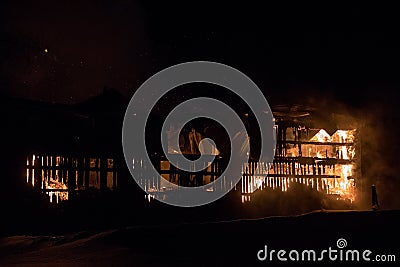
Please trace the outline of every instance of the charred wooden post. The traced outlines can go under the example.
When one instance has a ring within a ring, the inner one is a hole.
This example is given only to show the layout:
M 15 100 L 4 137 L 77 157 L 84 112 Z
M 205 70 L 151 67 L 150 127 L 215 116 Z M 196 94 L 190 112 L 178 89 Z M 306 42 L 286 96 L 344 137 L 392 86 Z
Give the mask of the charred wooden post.
M 101 157 L 100 160 L 100 189 L 102 190 L 106 190 L 107 188 L 107 159 L 103 157 Z
M 65 157 L 61 157 L 61 163 L 60 167 L 61 175 L 61 181 L 59 182 L 63 183 L 66 183 L 67 179 L 67 158 Z
M 96 181 L 98 184 L 102 184 L 100 182 L 100 175 L 99 171 L 100 167 L 99 169 L 100 165 L 100 160 L 101 159 L 97 158 L 95 160 L 95 170 L 94 168 L 96 175 Z
M 68 187 L 68 192 L 71 197 L 74 195 L 76 187 L 76 176 L 73 159 L 71 156 L 67 156 L 69 157 L 66 157 L 66 161 L 67 177 L 67 181 L 66 183 Z
M 84 185 L 85 189 L 89 189 L 90 175 L 90 159 L 89 157 L 85 157 L 84 160 Z
M 35 172 L 34 177 L 34 188 L 39 189 L 41 189 L 42 183 L 42 171 L 41 156 L 36 156 L 34 171 Z
M 44 189 L 46 188 L 46 184 L 48 181 L 48 175 L 47 170 L 48 172 L 47 164 L 48 166 L 47 161 L 47 157 L 48 159 L 47 155 L 42 157 L 42 187 L 40 188 Z
M 118 165 L 115 159 L 113 162 L 112 176 L 113 174 L 113 190 L 117 189 L 117 167 Z M 160 178 L 161 177 L 157 176 L 157 180 L 158 180 L 157 184 L 159 185 L 159 182 Z M 157 187 L 158 189 L 158 186 Z
M 50 167 L 51 171 L 51 175 L 52 179 L 55 179 L 53 180 L 57 179 L 56 174 L 57 173 L 56 170 L 57 170 L 56 163 L 56 156 L 51 156 Z
M 29 154 L 27 162 L 28 168 L 27 174 L 28 176 L 27 183 L 31 185 L 32 185 L 33 177 L 33 173 L 34 169 L 33 164 L 33 157 L 34 156 L 30 155 Z
M 371 195 L 372 201 L 372 209 L 374 210 L 378 210 L 379 208 L 378 198 L 377 194 L 376 187 L 377 186 L 373 185 L 372 184 L 371 189 L 372 197 Z
M 81 157 L 77 157 L 76 159 L 77 177 L 77 186 L 78 190 L 80 187 L 81 189 L 84 184 L 84 159 Z

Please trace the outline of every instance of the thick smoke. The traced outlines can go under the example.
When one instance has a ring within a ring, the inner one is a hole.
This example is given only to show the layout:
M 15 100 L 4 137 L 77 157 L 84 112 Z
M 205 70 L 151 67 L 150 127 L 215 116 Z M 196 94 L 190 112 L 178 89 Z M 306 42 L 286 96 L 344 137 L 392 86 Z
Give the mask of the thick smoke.
M 334 95 L 314 96 L 306 98 L 305 104 L 316 108 L 317 118 L 317 124 L 327 124 L 327 121 L 335 124 L 339 128 L 343 127 L 352 128 L 355 126 L 358 130 L 358 146 L 359 158 L 361 156 L 361 176 L 357 182 L 358 195 L 357 199 L 356 208 L 365 209 L 371 209 L 371 186 L 376 185 L 379 204 L 381 209 L 396 209 L 400 208 L 400 199 L 397 194 L 400 189 L 400 183 L 399 172 L 400 174 L 399 153 L 400 128 L 398 125 L 399 116 L 396 110 L 396 105 L 392 104 L 395 100 L 387 94 L 383 97 L 379 96 L 375 98 L 360 95 L 360 100 L 355 100 L 336 97 Z

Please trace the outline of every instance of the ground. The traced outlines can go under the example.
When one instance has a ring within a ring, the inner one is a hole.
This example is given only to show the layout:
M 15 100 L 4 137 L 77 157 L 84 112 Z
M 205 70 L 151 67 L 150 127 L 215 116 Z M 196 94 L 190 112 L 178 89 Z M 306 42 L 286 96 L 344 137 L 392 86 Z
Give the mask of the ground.
M 207 223 L 193 223 L 164 226 L 136 226 L 97 232 L 84 231 L 55 236 L 13 236 L 5 237 L 0 240 L 0 266 L 16 265 L 21 266 L 249 266 L 284 265 L 276 257 L 271 261 L 259 261 L 256 253 L 267 245 L 269 249 L 299 250 L 312 249 L 319 251 L 330 248 L 337 249 L 337 239 L 344 238 L 347 243 L 347 249 L 372 250 L 371 257 L 378 254 L 395 255 L 397 261 L 400 261 L 397 232 L 400 221 L 400 210 L 374 211 L 327 211 L 321 210 L 298 216 L 287 216 Z M 339 264 L 356 265 L 355 262 L 330 261 L 325 259 L 323 263 Z M 381 266 L 392 265 L 396 263 L 384 262 Z M 364 267 L 368 262 L 360 261 Z

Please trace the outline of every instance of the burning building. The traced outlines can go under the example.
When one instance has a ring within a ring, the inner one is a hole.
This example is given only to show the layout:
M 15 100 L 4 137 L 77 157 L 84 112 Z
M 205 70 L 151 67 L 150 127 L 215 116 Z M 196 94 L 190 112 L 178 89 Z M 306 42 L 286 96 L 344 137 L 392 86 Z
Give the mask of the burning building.
M 33 133 L 30 148 L 25 152 L 26 168 L 26 183 L 44 192 L 52 202 L 59 202 L 88 189 L 112 190 L 123 186 L 130 177 L 126 172 L 123 178 L 120 174 L 124 160 L 121 151 L 115 151 L 115 147 L 120 146 L 120 125 L 114 125 L 117 117 L 122 115 L 124 106 L 119 98 L 106 91 L 104 96 L 73 106 L 37 105 L 35 113 L 29 112 L 30 118 L 28 122 Z M 276 148 L 273 163 L 260 162 L 250 155 L 250 161 L 242 166 L 241 180 L 238 185 L 243 202 L 248 201 L 253 192 L 267 188 L 286 191 L 295 183 L 303 185 L 336 198 L 352 202 L 356 200 L 357 194 L 356 186 L 361 176 L 361 149 L 359 139 L 360 135 L 357 123 L 352 119 L 336 114 L 322 114 L 317 110 L 296 106 L 274 106 L 273 111 L 275 120 Z M 151 153 L 152 163 L 163 178 L 142 176 L 140 180 L 146 192 L 146 198 L 168 190 L 168 182 L 182 186 L 199 186 L 206 185 L 218 179 L 218 186 L 227 186 L 225 177 L 220 177 L 224 170 L 227 158 L 223 144 L 226 140 L 217 140 L 216 145 L 210 143 L 199 147 L 200 140 L 207 136 L 205 129 L 210 127 L 204 122 L 201 127 L 190 127 L 180 132 L 171 126 L 167 138 L 171 139 L 179 136 L 179 147 L 168 146 L 168 153 L 172 158 L 181 151 L 188 159 L 196 159 L 200 153 L 209 155 L 210 161 L 204 170 L 193 173 L 177 169 L 179 162 L 172 163 L 161 153 Z M 141 159 L 135 159 L 134 167 L 139 177 L 147 167 Z M 103 106 L 110 106 L 110 99 L 114 99 L 115 106 L 122 107 L 121 110 L 104 111 Z M 34 131 L 38 129 L 60 129 L 55 132 L 50 131 Z M 40 110 L 45 110 L 49 119 L 44 118 Z M 217 135 L 220 139 L 224 139 L 222 135 Z M 39 119 L 35 120 L 36 112 Z
M 294 183 L 303 184 L 310 188 L 347 201 L 353 202 L 356 198 L 356 182 L 361 177 L 360 168 L 360 154 L 359 131 L 354 120 L 347 118 L 343 119 L 342 115 L 331 114 L 329 119 L 316 119 L 312 111 L 303 111 L 297 106 L 279 106 L 274 109 L 275 126 L 277 141 L 274 159 L 272 163 L 249 162 L 243 166 L 242 191 L 243 202 L 249 199 L 248 195 L 256 191 L 267 187 L 285 191 Z
M 114 190 L 121 186 L 124 182 L 120 177 L 123 158 L 120 151 L 116 148 L 120 148 L 120 133 L 122 117 L 125 105 L 125 99 L 112 89 L 105 89 L 103 93 L 86 101 L 72 105 L 40 102 L 40 101 L 14 99 L 14 106 L 19 111 L 20 117 L 15 116 L 15 120 L 25 127 L 23 130 L 31 134 L 23 139 L 24 148 L 20 153 L 20 158 L 24 157 L 26 172 L 26 183 L 47 196 L 50 202 L 57 203 L 70 199 L 75 195 L 82 194 L 86 191 L 99 190 L 97 191 Z
M 103 157 L 99 158 L 76 156 L 67 156 L 53 155 L 49 153 L 43 153 L 38 155 L 32 154 L 27 157 L 27 164 L 26 183 L 40 190 L 48 196 L 50 202 L 57 203 L 69 199 L 70 194 L 74 195 L 91 188 L 99 190 L 106 190 L 104 189 L 115 190 L 118 186 L 119 172 L 115 159 Z
M 274 159 L 272 163 L 260 162 L 254 157 L 254 153 L 250 153 L 250 161 L 242 166 L 241 180 L 238 184 L 241 192 L 242 202 L 249 201 L 254 192 L 269 188 L 276 190 L 287 191 L 293 184 L 300 184 L 314 190 L 330 196 L 334 199 L 346 201 L 352 203 L 356 200 L 357 195 L 356 184 L 361 176 L 360 166 L 361 158 L 361 149 L 359 139 L 360 134 L 357 122 L 354 118 L 335 113 L 330 113 L 297 105 L 293 106 L 282 105 L 273 107 L 275 124 L 276 146 Z M 218 157 L 205 169 L 197 173 L 189 173 L 182 171 L 175 167 L 164 157 L 160 157 L 153 162 L 157 170 L 166 181 L 182 186 L 194 186 L 205 185 L 214 181 L 218 178 L 222 181 L 217 186 L 224 187 L 225 177 L 219 177 L 224 169 L 224 155 L 215 147 L 211 146 L 206 155 Z M 172 126 L 168 138 L 172 139 L 179 135 L 180 148 L 169 146 L 167 152 L 173 156 L 180 150 L 186 157 L 195 159 L 200 152 L 197 148 L 199 142 L 204 136 L 192 128 L 192 130 L 184 129 L 179 133 Z M 150 195 L 158 193 L 167 187 L 162 179 L 153 178 L 150 182 L 143 176 L 143 184 L 148 183 L 145 187 Z M 175 162 L 174 166 L 179 166 L 179 162 Z M 221 147 L 222 152 L 225 147 Z

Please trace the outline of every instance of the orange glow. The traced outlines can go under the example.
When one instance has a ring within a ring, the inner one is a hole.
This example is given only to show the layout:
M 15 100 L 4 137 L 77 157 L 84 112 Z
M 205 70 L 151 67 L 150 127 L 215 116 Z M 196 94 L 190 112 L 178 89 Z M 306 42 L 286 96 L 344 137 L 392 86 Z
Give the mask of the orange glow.
M 60 203 L 58 202 L 61 201 L 68 200 L 68 191 L 51 191 L 49 192 L 45 192 L 48 194 L 50 198 L 50 202 L 53 202 L 53 196 L 57 197 L 56 198 L 56 203 Z M 46 180 L 45 183 L 45 189 L 49 189 L 60 190 L 58 189 L 66 190 L 67 188 L 67 186 L 63 183 L 56 180 L 53 180 L 51 177 L 49 181 Z
M 310 141 L 323 142 L 330 142 L 331 140 L 331 136 L 323 129 L 321 129 L 315 136 L 310 139 Z
M 41 170 L 41 176 L 43 180 L 39 182 L 41 182 L 41 189 L 46 190 L 46 194 L 50 197 L 50 202 L 56 201 L 54 202 L 58 203 L 61 201 L 68 200 L 68 196 L 67 185 L 64 183 L 59 181 L 58 171 L 57 169 L 53 177 L 53 171 L 50 171 L 50 177 L 44 178 L 45 174 L 44 170 Z M 31 166 L 30 166 L 28 157 L 27 159 L 26 182 L 29 183 L 31 179 L 31 183 L 32 187 L 36 186 L 35 185 L 35 172 L 39 171 L 32 168 L 31 171 L 31 178 L 30 175 L 30 168 L 35 166 L 35 161 L 40 158 L 35 155 L 32 155 Z M 41 162 L 43 167 L 44 161 L 44 157 L 41 157 Z M 59 166 L 59 156 L 57 158 L 56 166 Z M 46 158 L 46 162 L 48 165 L 48 158 Z
M 253 166 L 268 166 L 264 163 L 255 163 L 245 164 L 242 168 L 242 194 L 252 193 L 256 190 L 262 188 L 263 182 L 268 187 L 273 189 L 278 188 L 283 191 L 287 191 L 291 183 L 300 183 L 312 188 L 334 195 L 339 195 L 340 199 L 355 200 L 355 184 L 353 179 L 354 164 L 352 160 L 355 158 L 355 150 L 353 144 L 355 140 L 355 136 L 356 130 L 337 130 L 331 137 L 324 129 L 320 129 L 314 136 L 309 139 L 309 142 L 324 143 L 328 144 L 315 144 L 309 143 L 302 146 L 304 150 L 302 154 L 314 160 L 314 166 L 305 164 L 304 166 L 298 162 L 293 163 L 290 167 L 284 163 L 280 167 L 273 164 L 266 168 L 256 168 Z M 287 149 L 286 156 L 290 158 L 299 155 L 298 146 Z M 327 164 L 324 158 L 341 160 L 332 165 Z M 289 174 L 292 167 L 293 169 L 292 174 L 301 176 L 295 177 L 286 178 L 284 174 Z M 307 178 L 309 177 L 318 176 L 322 174 L 330 178 Z M 246 198 L 242 198 L 242 202 L 245 202 Z

